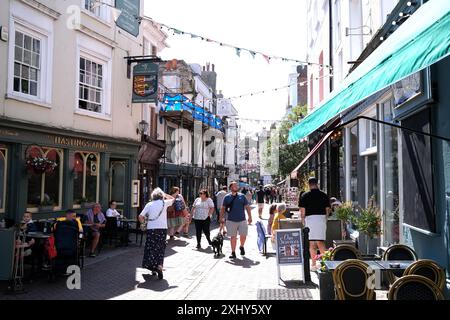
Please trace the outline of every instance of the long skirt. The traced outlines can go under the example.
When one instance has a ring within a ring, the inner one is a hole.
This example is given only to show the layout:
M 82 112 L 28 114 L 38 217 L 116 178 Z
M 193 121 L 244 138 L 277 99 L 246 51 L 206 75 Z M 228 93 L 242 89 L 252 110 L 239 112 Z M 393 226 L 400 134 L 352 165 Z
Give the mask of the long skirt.
M 163 266 L 166 245 L 167 229 L 148 229 L 147 232 L 147 237 L 145 245 L 142 267 L 151 270 L 155 270 L 159 266 Z

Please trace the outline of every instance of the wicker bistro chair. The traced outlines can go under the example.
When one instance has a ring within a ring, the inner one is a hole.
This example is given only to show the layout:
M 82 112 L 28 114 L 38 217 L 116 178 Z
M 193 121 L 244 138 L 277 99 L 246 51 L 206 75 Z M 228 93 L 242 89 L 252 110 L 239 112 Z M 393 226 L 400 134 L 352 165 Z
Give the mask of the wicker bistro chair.
M 400 244 L 396 244 L 387 248 L 383 255 L 382 260 L 402 260 L 411 261 L 409 260 L 416 261 L 417 259 L 417 255 L 414 250 L 409 247 L 405 245 Z M 390 284 L 392 285 L 398 278 L 403 276 L 403 270 L 399 270 L 397 271 L 390 271 L 386 272 L 387 277 Z
M 388 297 L 389 300 L 445 300 L 441 289 L 431 280 L 423 276 L 417 275 L 406 275 L 396 280 L 389 290 Z
M 445 273 L 444 269 L 439 266 L 435 261 L 426 259 L 422 259 L 415 262 L 408 267 L 404 272 L 404 276 L 409 275 L 418 275 L 423 276 L 429 279 L 435 283 L 443 291 L 445 284 Z
M 361 254 L 358 249 L 354 248 L 356 247 L 351 245 L 346 244 L 342 244 L 337 246 L 333 249 L 331 256 L 331 260 L 336 261 L 342 261 L 350 259 L 356 259 L 360 260 L 361 258 Z
M 337 300 L 375 300 L 374 286 L 367 285 L 370 283 L 369 278 L 373 277 L 374 273 L 365 262 L 355 259 L 350 259 L 339 264 L 333 273 L 333 279 L 335 287 Z

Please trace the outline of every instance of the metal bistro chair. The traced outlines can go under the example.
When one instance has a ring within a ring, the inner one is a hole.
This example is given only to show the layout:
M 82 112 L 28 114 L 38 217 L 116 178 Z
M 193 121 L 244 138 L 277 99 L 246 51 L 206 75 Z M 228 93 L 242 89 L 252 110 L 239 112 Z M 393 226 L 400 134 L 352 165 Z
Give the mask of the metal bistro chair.
M 418 275 L 423 276 L 429 279 L 435 283 L 443 291 L 445 284 L 445 273 L 444 269 L 439 266 L 435 261 L 426 259 L 422 259 L 415 262 L 408 267 L 404 272 L 404 276 L 409 275 Z
M 405 245 L 399 244 L 395 244 L 387 248 L 383 255 L 382 260 L 396 260 L 417 261 L 417 255 L 414 250 L 409 247 Z M 403 270 L 399 270 L 397 271 L 388 271 L 386 274 L 388 278 L 389 283 L 392 285 L 398 278 L 403 276 Z
M 344 244 L 343 244 L 336 246 L 333 250 L 331 256 L 331 260 L 336 261 L 342 261 L 350 259 L 354 259 L 361 260 L 361 254 L 358 249 L 355 248 L 355 246 Z
M 374 286 L 372 287 L 367 285 L 369 278 L 373 276 L 374 273 L 365 262 L 355 259 L 349 259 L 339 264 L 333 272 L 333 279 L 335 287 L 337 300 L 374 300 L 375 298 Z
M 389 290 L 388 297 L 389 300 L 444 300 L 443 294 L 440 288 L 431 280 L 425 277 L 418 275 L 406 275 L 396 280 Z

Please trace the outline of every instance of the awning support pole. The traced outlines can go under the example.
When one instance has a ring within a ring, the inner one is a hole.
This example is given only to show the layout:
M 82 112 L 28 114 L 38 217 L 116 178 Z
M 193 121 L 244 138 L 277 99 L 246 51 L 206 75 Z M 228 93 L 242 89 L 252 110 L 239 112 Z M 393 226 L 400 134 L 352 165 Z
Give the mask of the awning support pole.
M 328 128 L 324 130 L 316 130 L 322 133 L 326 133 L 340 129 L 352 123 L 361 119 L 364 119 L 369 121 L 373 121 L 381 124 L 390 126 L 406 131 L 430 137 L 445 141 L 450 142 L 450 138 L 445 137 L 428 133 L 421 131 L 412 129 L 405 127 L 389 122 L 387 122 L 380 120 L 364 116 L 359 116 L 355 118 L 337 126 L 332 128 Z

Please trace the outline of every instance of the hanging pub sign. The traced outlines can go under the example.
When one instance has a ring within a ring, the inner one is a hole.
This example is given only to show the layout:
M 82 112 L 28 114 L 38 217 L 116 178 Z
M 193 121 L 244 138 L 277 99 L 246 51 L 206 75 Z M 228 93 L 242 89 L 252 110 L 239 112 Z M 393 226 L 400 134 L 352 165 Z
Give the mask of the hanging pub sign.
M 153 63 L 147 62 L 142 62 L 133 67 L 133 84 L 132 103 L 157 103 L 158 87 L 158 65 Z
M 127 32 L 136 37 L 139 35 L 139 31 L 140 21 L 139 19 L 140 15 L 140 0 L 116 0 L 116 6 L 115 4 L 116 9 L 120 10 L 121 12 L 116 22 L 116 25 Z

